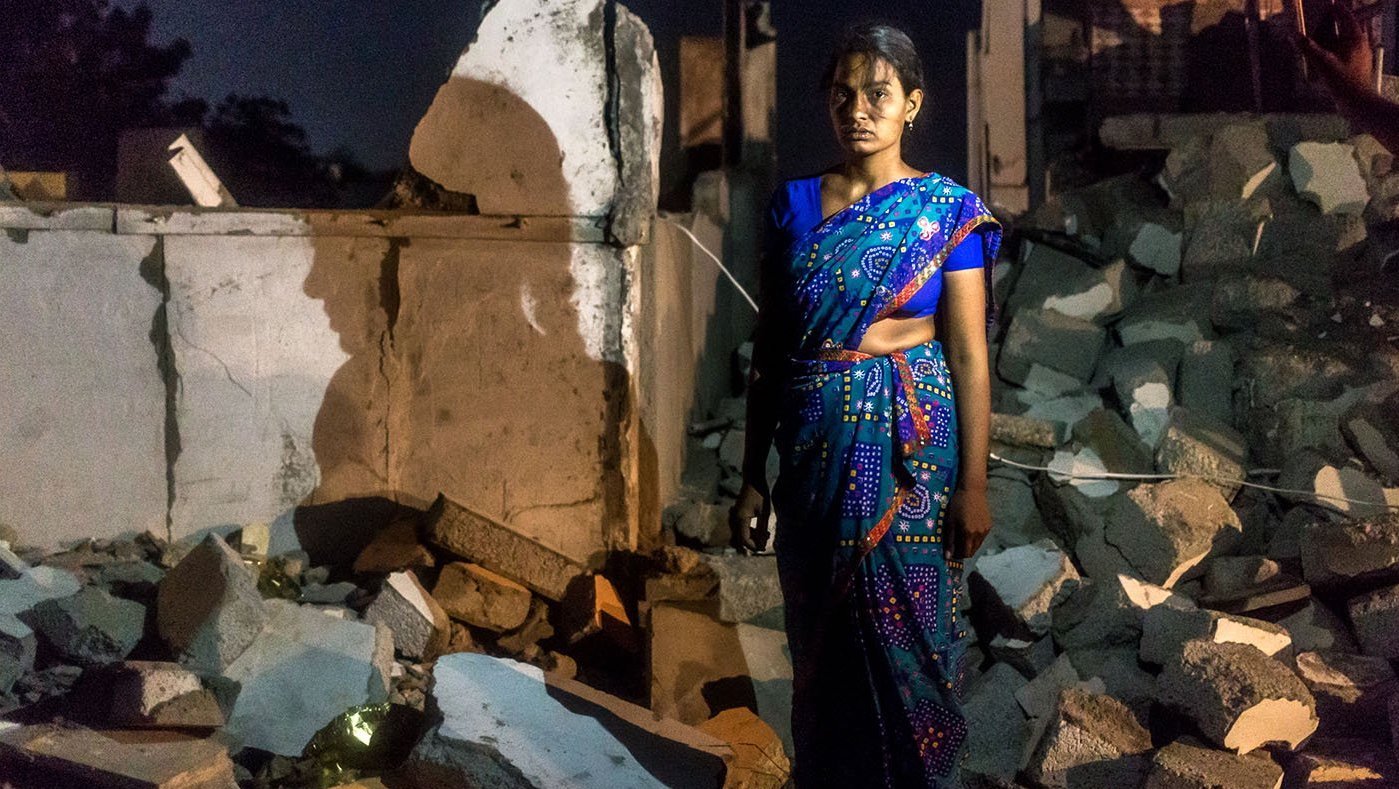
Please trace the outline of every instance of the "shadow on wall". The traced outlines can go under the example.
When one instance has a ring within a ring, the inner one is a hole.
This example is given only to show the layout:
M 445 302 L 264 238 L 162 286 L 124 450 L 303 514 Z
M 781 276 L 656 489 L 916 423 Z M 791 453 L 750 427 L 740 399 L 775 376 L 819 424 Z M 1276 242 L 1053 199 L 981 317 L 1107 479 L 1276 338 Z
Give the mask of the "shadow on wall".
M 438 238 L 362 239 L 314 237 L 317 249 L 303 292 L 321 301 L 347 359 L 331 377 L 314 422 L 312 444 L 320 479 L 293 514 L 297 537 L 316 562 L 347 562 L 406 506 L 425 509 L 438 492 L 573 557 L 586 561 L 626 519 L 622 448 L 630 379 L 622 365 L 596 353 L 597 347 L 620 347 L 620 336 L 585 339 L 582 333 L 605 324 L 579 320 L 579 294 L 600 261 L 620 259 L 609 246 L 589 259 L 591 244 Z M 534 214 L 571 214 L 559 144 L 544 119 L 519 97 L 500 86 L 454 76 L 439 94 L 413 143 L 483 174 L 483 184 L 519 199 Z

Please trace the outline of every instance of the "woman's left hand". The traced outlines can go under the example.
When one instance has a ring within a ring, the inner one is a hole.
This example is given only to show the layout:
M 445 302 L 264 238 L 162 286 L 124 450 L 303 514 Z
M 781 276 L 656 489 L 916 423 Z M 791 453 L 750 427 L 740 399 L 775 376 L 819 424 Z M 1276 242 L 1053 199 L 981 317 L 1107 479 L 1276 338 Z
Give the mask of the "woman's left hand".
M 963 562 L 975 553 L 989 534 L 992 522 L 986 491 L 958 488 L 952 493 L 945 522 L 948 528 L 950 537 L 947 542 L 951 549 L 951 558 Z

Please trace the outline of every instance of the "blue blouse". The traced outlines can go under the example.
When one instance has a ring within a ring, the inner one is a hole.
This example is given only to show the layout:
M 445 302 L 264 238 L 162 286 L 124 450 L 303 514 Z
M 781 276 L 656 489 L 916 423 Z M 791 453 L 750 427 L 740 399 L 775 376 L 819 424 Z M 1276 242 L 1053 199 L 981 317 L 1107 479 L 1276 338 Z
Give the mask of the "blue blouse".
M 787 249 L 798 239 L 823 221 L 820 190 L 821 179 L 818 175 L 786 181 L 775 193 L 769 208 L 767 245 L 769 252 L 779 254 Z M 980 243 L 967 243 L 965 238 L 953 250 L 934 274 L 892 317 L 929 317 L 936 313 L 942 287 L 942 271 L 984 267 L 984 260 Z

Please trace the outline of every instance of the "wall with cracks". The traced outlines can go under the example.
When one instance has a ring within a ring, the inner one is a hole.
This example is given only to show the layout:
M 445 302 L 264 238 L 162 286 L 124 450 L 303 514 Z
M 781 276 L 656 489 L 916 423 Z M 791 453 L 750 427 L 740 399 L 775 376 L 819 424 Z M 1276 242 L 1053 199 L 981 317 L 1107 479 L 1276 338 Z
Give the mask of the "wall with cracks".
M 606 547 L 637 540 L 633 454 L 628 449 L 637 412 L 621 329 L 628 311 L 623 288 L 636 251 L 608 244 L 596 224 L 575 218 L 425 217 L 404 214 L 158 210 L 124 206 L 80 206 L 41 211 L 15 206 L 0 211 L 0 305 L 4 310 L 0 385 L 5 453 L 0 481 L 0 517 L 32 542 L 49 543 L 152 529 L 176 537 L 253 522 L 271 523 L 281 548 L 300 540 L 298 513 L 320 505 L 376 498 L 424 508 L 440 492 L 584 562 Z M 579 290 L 598 287 L 607 335 L 584 336 L 595 323 L 579 313 Z

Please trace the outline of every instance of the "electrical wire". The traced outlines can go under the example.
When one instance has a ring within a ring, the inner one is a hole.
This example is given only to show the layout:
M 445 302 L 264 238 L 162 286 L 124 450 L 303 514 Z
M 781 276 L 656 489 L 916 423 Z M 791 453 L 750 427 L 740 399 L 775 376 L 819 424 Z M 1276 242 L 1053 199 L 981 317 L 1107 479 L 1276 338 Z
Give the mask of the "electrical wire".
M 703 252 L 716 264 L 749 303 L 755 313 L 759 313 L 759 305 L 717 256 L 702 243 L 690 230 L 679 223 L 666 217 L 659 217 L 664 221 L 680 230 Z
M 1203 474 L 1143 474 L 1105 471 L 1100 473 L 1073 473 L 1047 467 L 1021 463 L 1001 457 L 994 453 L 989 453 L 991 459 L 1007 465 L 1025 469 L 1049 472 L 1054 478 L 1080 479 L 1173 479 L 1190 477 L 1230 484 L 1236 484 L 1275 492 L 1298 494 L 1331 501 L 1338 501 L 1384 508 L 1388 510 L 1399 510 L 1399 504 L 1393 504 L 1383 501 L 1370 501 L 1342 496 L 1336 496 L 1298 489 L 1283 488 L 1215 475 Z M 1281 473 L 1278 469 L 1252 469 L 1246 474 L 1274 474 Z

